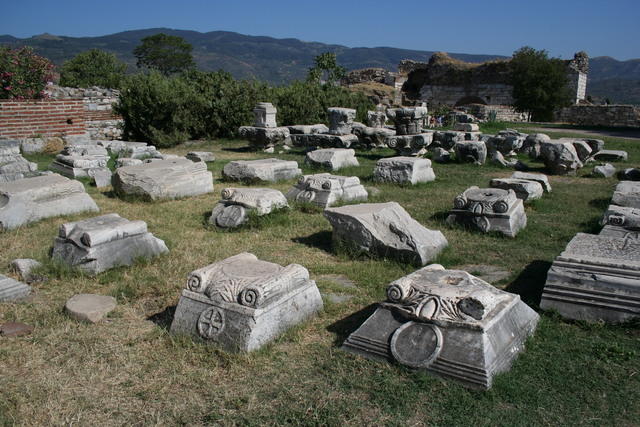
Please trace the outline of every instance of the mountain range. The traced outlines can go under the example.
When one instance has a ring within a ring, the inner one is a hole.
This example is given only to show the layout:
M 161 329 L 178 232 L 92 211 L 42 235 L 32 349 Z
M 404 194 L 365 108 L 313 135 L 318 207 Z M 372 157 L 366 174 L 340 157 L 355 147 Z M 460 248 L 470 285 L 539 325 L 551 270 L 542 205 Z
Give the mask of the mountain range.
M 362 47 L 350 48 L 346 46 L 303 41 L 291 38 L 279 39 L 263 36 L 252 36 L 224 31 L 201 32 L 163 28 L 155 28 L 128 31 L 97 37 L 72 37 L 44 34 L 27 38 L 18 38 L 8 35 L 0 35 L 0 44 L 14 47 L 26 45 L 34 48 L 37 53 L 48 58 L 57 65 L 88 49 L 97 48 L 113 53 L 121 60 L 128 64 L 131 71 L 135 70 L 135 58 L 132 52 L 142 38 L 161 32 L 182 37 L 193 46 L 193 56 L 199 68 L 203 70 L 225 69 L 237 78 L 255 78 L 275 84 L 281 84 L 306 77 L 307 71 L 313 64 L 313 57 L 328 51 L 336 54 L 339 64 L 349 70 L 374 67 L 395 71 L 399 62 L 404 59 L 427 61 L 434 52 L 386 47 Z M 608 98 L 613 102 L 640 103 L 640 59 L 621 61 L 606 56 L 590 58 L 588 93 L 595 98 Z M 479 62 L 506 57 L 502 55 L 449 53 L 452 57 L 469 62 Z

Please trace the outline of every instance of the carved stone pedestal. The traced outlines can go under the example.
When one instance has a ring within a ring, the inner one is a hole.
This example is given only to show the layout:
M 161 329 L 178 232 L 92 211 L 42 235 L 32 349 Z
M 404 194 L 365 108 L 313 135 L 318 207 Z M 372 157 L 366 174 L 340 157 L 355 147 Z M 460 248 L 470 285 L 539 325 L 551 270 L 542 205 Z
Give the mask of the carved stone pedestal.
M 350 177 L 334 175 L 327 173 L 308 175 L 303 176 L 286 194 L 287 199 L 292 201 L 312 203 L 323 208 L 326 208 L 340 201 L 366 201 L 368 197 L 366 189 L 362 186 L 358 177 Z

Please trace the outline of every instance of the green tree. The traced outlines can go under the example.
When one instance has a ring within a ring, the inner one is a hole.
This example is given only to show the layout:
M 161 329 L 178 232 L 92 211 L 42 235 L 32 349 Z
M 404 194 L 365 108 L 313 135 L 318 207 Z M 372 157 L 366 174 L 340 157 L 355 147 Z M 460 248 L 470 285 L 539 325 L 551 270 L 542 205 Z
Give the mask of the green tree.
M 118 88 L 125 74 L 127 66 L 124 62 L 119 61 L 114 54 L 97 49 L 91 49 L 80 53 L 70 60 L 64 63 L 61 70 L 60 81 L 60 85 L 72 87 L 80 87 L 84 88 L 92 86 L 98 86 L 106 88 Z
M 37 99 L 46 97 L 44 89 L 48 82 L 52 81 L 54 65 L 48 59 L 35 54 L 32 48 L 28 47 L 13 49 L 6 47 L 0 47 L 0 99 Z
M 161 33 L 160 33 L 141 39 L 141 44 L 134 49 L 133 53 L 137 60 L 137 65 L 140 69 L 144 67 L 157 70 L 166 76 L 195 68 L 195 63 L 191 54 L 193 47 L 181 37 L 168 35 Z
M 337 63 L 336 53 L 326 52 L 319 55 L 314 58 L 314 67 L 309 69 L 307 80 L 311 82 L 319 82 L 323 80 L 331 85 L 337 84 L 342 77 L 346 74 L 346 69 Z
M 549 58 L 546 50 L 536 50 L 530 47 L 523 47 L 515 52 L 510 62 L 511 72 L 511 80 L 513 87 L 514 106 L 517 111 L 530 113 L 533 121 L 550 121 L 553 117 L 553 112 L 559 108 L 571 105 L 571 94 L 568 84 L 567 68 L 565 62 L 557 58 Z

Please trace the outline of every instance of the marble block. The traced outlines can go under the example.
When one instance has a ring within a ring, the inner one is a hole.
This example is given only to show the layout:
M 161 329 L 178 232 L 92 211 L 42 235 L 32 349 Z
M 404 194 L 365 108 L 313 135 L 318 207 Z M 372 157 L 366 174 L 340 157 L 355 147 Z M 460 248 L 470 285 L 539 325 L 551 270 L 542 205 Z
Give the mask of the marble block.
M 373 179 L 378 182 L 386 182 L 399 184 L 403 183 L 418 184 L 416 183 L 429 182 L 435 180 L 435 174 L 431 166 L 431 161 L 428 159 L 412 157 L 401 157 L 384 158 L 377 161 L 373 174 Z
M 385 126 L 387 117 L 385 111 L 367 111 L 367 125 L 372 128 L 382 128 Z
M 72 180 L 57 174 L 28 178 L 6 183 L 0 183 L 0 229 L 9 230 L 46 218 L 83 212 L 96 212 L 100 209 L 86 192 L 83 184 L 78 181 Z
M 18 300 L 27 297 L 31 291 L 31 287 L 12 278 L 0 274 L 0 302 L 8 302 Z
M 495 188 L 480 188 L 473 186 L 454 198 L 454 206 L 447 219 L 448 224 L 459 223 L 470 226 L 485 233 L 493 231 L 497 231 L 510 237 L 515 237 L 518 232 L 526 226 L 527 220 L 522 200 L 518 199 L 514 191 Z
M 283 267 L 277 264 L 260 260 L 254 254 L 242 253 L 191 272 L 178 303 L 170 331 L 174 334 L 183 334 L 201 338 L 207 342 L 217 344 L 227 351 L 236 352 L 247 352 L 256 350 L 274 339 L 283 332 L 313 316 L 324 307 L 318 288 L 314 281 L 309 279 L 309 272 L 301 265 L 293 264 Z
M 359 145 L 369 149 L 386 147 L 386 139 L 396 135 L 395 131 L 384 127 L 358 127 L 353 129 L 353 134 L 357 136 Z
M 395 150 L 399 155 L 410 156 L 420 156 L 426 153 L 426 148 L 433 142 L 433 132 L 425 133 L 410 135 L 399 135 L 389 136 L 385 138 L 385 144 L 390 148 Z
M 593 159 L 599 161 L 628 161 L 628 152 L 621 150 L 606 150 L 604 149 L 597 152 L 590 157 Z
M 323 208 L 326 208 L 339 202 L 366 201 L 368 197 L 368 192 L 361 184 L 359 178 L 355 176 L 351 177 L 333 175 L 328 173 L 323 173 L 319 174 L 307 175 L 300 178 L 298 182 L 286 193 L 286 199 L 294 201 L 312 203 Z
M 458 162 L 471 163 L 482 165 L 486 162 L 487 154 L 487 147 L 483 141 L 464 141 L 460 142 L 456 142 L 453 147 L 455 152 L 455 157 Z
M 612 205 L 609 206 L 602 219 L 601 224 L 606 226 L 607 225 L 621 227 L 630 231 L 640 231 L 640 208 L 635 208 Z
M 298 167 L 298 162 L 282 160 L 274 158 L 267 159 L 251 160 L 247 161 L 243 160 L 231 161 L 224 166 L 222 173 L 225 178 L 229 180 L 250 181 L 255 180 L 273 182 L 295 178 L 303 173 Z
M 427 229 L 415 220 L 396 201 L 386 203 L 360 204 L 324 209 L 324 215 L 333 226 L 333 238 L 334 244 L 343 244 L 358 251 L 418 264 L 425 264 L 437 256 L 449 243 L 440 231 Z
M 457 123 L 453 126 L 455 131 L 468 132 L 479 132 L 479 125 L 475 123 Z
M 394 122 L 396 133 L 398 136 L 407 135 L 414 135 L 422 133 L 422 128 L 428 112 L 427 107 L 402 107 L 400 108 L 390 108 L 386 110 L 387 117 Z
M 215 206 L 212 211 L 209 223 L 222 228 L 229 228 L 236 227 L 247 221 L 249 212 L 254 212 L 259 216 L 266 215 L 277 209 L 288 207 L 287 199 L 280 191 L 267 188 L 224 188 L 221 193 L 222 198 Z
M 541 198 L 544 191 L 542 185 L 538 182 L 531 180 L 512 178 L 497 178 L 490 181 L 490 187 L 507 190 L 512 189 L 518 198 L 524 201 L 536 200 Z
M 265 102 L 259 102 L 253 110 L 254 116 L 254 127 L 271 128 L 277 128 L 276 118 L 277 110 L 271 103 Z
M 190 160 L 196 162 L 211 162 L 215 161 L 215 157 L 213 153 L 214 152 L 202 151 L 198 151 L 196 152 L 189 152 L 185 157 Z
M 209 193 L 213 191 L 213 178 L 212 173 L 208 171 L 205 162 L 193 162 L 185 158 L 159 160 L 139 165 L 121 167 L 116 170 L 112 178 L 112 185 L 116 193 L 120 196 L 134 196 L 149 200 L 173 199 Z
M 420 369 L 441 377 L 459 382 L 470 388 L 489 389 L 497 373 L 508 371 L 518 354 L 523 351 L 526 340 L 535 332 L 539 317 L 534 311 L 521 301 L 519 296 L 495 288 L 488 283 L 464 271 L 458 270 L 445 270 L 442 266 L 432 265 L 420 269 L 391 283 L 387 288 L 387 300 L 379 304 L 375 312 L 354 332 L 343 343 L 342 349 L 374 360 L 393 361 L 415 369 Z
M 596 235 L 578 233 L 569 243 L 566 248 L 554 261 L 547 274 L 547 278 L 542 295 L 540 307 L 546 310 L 553 309 L 566 318 L 588 321 L 622 322 L 640 317 L 640 239 L 637 233 L 626 232 L 619 237 L 608 233 Z
M 329 134 L 334 135 L 346 135 L 351 134 L 353 123 L 356 116 L 356 109 L 344 108 L 332 107 L 327 109 L 329 120 Z
M 532 173 L 516 171 L 511 176 L 511 178 L 515 179 L 528 180 L 537 182 L 541 184 L 545 192 L 551 192 L 552 188 L 546 175 L 539 173 Z
M 316 124 L 314 125 L 298 125 L 288 126 L 291 135 L 298 134 L 325 134 L 329 132 L 329 128 L 323 124 Z
M 239 136 L 244 139 L 248 140 L 252 147 L 256 149 L 266 149 L 274 146 L 280 144 L 290 145 L 291 142 L 289 129 L 286 127 L 261 127 L 243 126 L 239 128 Z
M 612 203 L 621 206 L 636 208 L 640 208 L 640 182 L 632 181 L 620 181 L 616 186 L 612 198 Z
M 337 148 L 348 148 L 359 143 L 359 139 L 357 135 L 353 134 L 343 135 L 317 134 L 295 134 L 290 136 L 291 141 L 293 146 L 300 147 L 314 147 Z
M 543 161 L 548 171 L 553 174 L 564 174 L 575 175 L 576 171 L 584 165 L 580 160 L 574 146 L 571 142 L 561 141 L 551 141 L 543 142 L 540 145 L 540 157 Z
M 335 171 L 342 168 L 352 166 L 359 166 L 359 163 L 355 156 L 355 152 L 353 149 L 339 148 L 328 148 L 324 149 L 319 149 L 306 153 L 305 163 L 315 166 L 331 169 L 331 170 Z
M 74 222 L 62 224 L 59 229 L 58 237 L 54 239 L 52 258 L 57 259 L 72 267 L 78 268 L 90 274 L 96 274 L 115 267 L 132 265 L 137 258 L 150 258 L 168 252 L 167 248 L 163 240 L 157 238 L 147 230 L 147 224 L 143 221 L 131 221 L 116 214 L 109 214 Z

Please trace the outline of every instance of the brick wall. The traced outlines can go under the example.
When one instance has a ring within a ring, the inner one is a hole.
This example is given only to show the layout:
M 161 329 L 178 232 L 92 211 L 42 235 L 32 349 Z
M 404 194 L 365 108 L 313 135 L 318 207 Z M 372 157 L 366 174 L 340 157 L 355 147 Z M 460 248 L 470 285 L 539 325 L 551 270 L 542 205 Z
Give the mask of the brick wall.
M 86 133 L 85 116 L 85 107 L 82 99 L 66 99 L 62 100 L 50 99 L 42 100 L 0 100 L 0 138 L 6 138 L 10 139 L 31 137 L 35 135 L 50 136 L 81 135 Z

